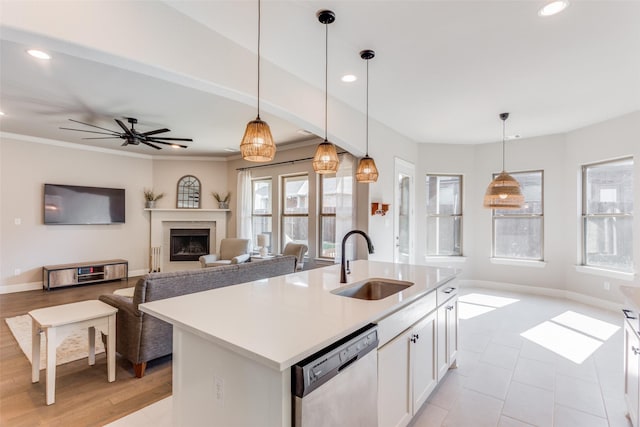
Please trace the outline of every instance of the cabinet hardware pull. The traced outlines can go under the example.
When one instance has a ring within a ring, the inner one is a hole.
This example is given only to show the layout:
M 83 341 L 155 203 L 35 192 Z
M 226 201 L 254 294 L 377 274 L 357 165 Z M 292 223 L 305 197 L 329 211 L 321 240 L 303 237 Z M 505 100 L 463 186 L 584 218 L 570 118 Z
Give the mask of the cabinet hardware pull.
M 452 304 L 451 306 L 447 306 L 446 309 L 449 311 L 453 310 L 454 306 Z
M 450 287 L 445 290 L 443 290 L 443 293 L 448 294 L 452 292 L 457 288 L 453 287 Z
M 630 310 L 626 309 L 622 309 L 623 314 L 624 314 L 626 319 L 634 320 L 638 318 L 631 315 L 633 312 Z
M 634 346 L 632 346 L 632 351 L 633 351 L 635 355 L 639 355 L 640 353 L 640 349 L 639 349 Z
M 413 337 L 411 339 L 410 337 L 410 341 L 413 343 L 416 343 L 416 339 Z

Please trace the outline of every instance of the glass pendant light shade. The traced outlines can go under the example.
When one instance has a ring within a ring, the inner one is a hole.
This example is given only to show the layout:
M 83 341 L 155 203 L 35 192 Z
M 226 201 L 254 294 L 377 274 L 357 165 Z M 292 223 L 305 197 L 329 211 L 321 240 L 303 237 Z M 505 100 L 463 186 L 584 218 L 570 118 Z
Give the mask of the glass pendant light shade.
M 257 43 L 258 47 L 257 52 L 258 61 L 257 62 L 257 115 L 256 119 L 248 123 L 242 140 L 240 146 L 241 155 L 244 160 L 255 162 L 265 162 L 273 160 L 276 151 L 276 147 L 268 124 L 260 119 L 260 45 L 261 23 L 261 2 L 258 0 L 258 34 Z
M 255 162 L 264 162 L 273 160 L 276 151 L 276 147 L 268 124 L 259 117 L 248 123 L 240 147 L 242 159 Z
M 318 145 L 312 162 L 314 171 L 319 174 L 327 174 L 336 173 L 338 169 L 339 161 L 335 145 L 326 140 Z
M 328 25 L 335 21 L 335 13 L 329 10 L 321 10 L 316 13 L 319 22 L 325 25 L 325 112 L 325 137 L 323 142 L 317 146 L 312 163 L 314 171 L 319 174 L 328 174 L 337 173 L 339 164 L 339 161 L 335 145 L 328 141 L 327 137 L 328 99 Z
M 374 159 L 367 155 L 360 160 L 356 172 L 356 178 L 357 182 L 364 183 L 373 183 L 377 181 L 379 175 Z
M 518 181 L 506 172 L 502 171 L 488 186 L 484 197 L 483 207 L 493 209 L 520 209 L 524 204 L 525 199 L 522 193 Z
M 505 167 L 505 120 L 509 117 L 509 113 L 503 113 L 499 116 L 503 123 L 502 154 L 502 172 L 491 181 L 485 193 L 483 204 L 484 208 L 497 209 L 521 209 L 525 203 L 525 199 L 518 181 L 506 172 Z

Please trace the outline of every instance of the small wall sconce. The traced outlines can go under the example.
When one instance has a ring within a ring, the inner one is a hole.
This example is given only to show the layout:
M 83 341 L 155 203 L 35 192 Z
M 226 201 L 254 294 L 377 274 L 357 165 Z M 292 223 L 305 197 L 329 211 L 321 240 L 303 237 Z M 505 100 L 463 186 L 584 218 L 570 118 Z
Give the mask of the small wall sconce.
M 372 202 L 374 203 L 371 203 L 371 215 L 380 215 L 382 216 L 387 215 L 386 214 L 389 209 L 389 204 L 385 204 L 376 202 Z

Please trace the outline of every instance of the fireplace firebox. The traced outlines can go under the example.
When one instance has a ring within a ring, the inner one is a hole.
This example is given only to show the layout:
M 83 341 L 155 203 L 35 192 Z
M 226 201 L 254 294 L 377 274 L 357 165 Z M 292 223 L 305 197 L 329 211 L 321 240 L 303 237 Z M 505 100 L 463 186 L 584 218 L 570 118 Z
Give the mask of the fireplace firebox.
M 197 261 L 201 255 L 205 255 L 209 253 L 210 241 L 210 229 L 170 229 L 170 261 Z

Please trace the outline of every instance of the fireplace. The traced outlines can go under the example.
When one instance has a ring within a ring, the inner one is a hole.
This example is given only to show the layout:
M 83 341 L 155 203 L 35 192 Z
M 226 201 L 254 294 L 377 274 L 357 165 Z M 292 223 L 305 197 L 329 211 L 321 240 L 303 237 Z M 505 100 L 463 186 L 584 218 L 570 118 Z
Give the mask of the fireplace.
M 170 229 L 170 261 L 198 261 L 199 257 L 210 253 L 210 230 L 205 228 L 199 229 Z

